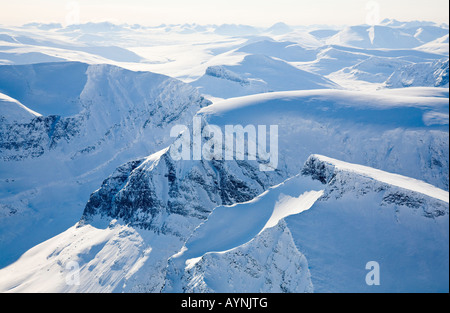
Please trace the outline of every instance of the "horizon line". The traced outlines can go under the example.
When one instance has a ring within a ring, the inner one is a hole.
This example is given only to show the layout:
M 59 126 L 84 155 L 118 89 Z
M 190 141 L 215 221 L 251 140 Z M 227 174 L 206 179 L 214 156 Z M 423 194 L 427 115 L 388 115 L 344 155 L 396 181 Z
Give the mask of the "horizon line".
M 294 24 L 282 21 L 276 22 L 272 24 L 267 24 L 263 25 L 255 23 L 238 23 L 234 22 L 214 23 L 183 22 L 175 23 L 165 23 L 151 24 L 124 22 L 114 21 L 114 19 L 102 19 L 85 21 L 78 23 L 65 24 L 58 21 L 40 21 L 36 20 L 18 24 L 6 24 L 0 23 L 0 25 L 10 27 L 22 27 L 33 26 L 33 24 L 45 26 L 54 25 L 60 28 L 66 28 L 72 26 L 80 26 L 90 24 L 110 24 L 116 26 L 138 26 L 152 28 L 189 25 L 190 26 L 212 26 L 210 27 L 219 26 L 249 26 L 255 28 L 269 28 L 281 24 L 291 27 L 320 27 L 324 26 L 329 27 L 363 26 L 391 26 L 382 24 L 387 22 L 410 23 L 425 23 L 423 24 L 431 23 L 436 25 L 434 26 L 445 26 L 449 27 L 449 23 L 429 20 L 419 20 L 415 19 L 407 20 L 400 20 L 393 18 L 385 18 L 377 24 L 371 25 L 364 23 L 348 24 L 324 23 L 302 24 Z

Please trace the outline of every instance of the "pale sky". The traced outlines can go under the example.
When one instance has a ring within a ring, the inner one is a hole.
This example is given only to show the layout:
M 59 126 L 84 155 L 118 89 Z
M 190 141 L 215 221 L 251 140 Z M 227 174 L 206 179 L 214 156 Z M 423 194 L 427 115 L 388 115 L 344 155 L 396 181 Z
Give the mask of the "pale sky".
M 280 21 L 292 25 L 328 24 L 341 25 L 364 24 L 368 19 L 394 18 L 401 21 L 422 20 L 432 21 L 440 23 L 448 23 L 449 0 L 316 0 L 185 0 L 128 0 L 124 1 L 114 0 L 107 1 L 97 0 L 0 0 L 0 24 L 7 25 L 20 25 L 31 22 L 56 22 L 64 25 L 71 24 L 75 22 L 104 21 L 155 26 L 163 23 L 170 24 L 188 23 L 209 24 L 221 24 L 225 23 L 248 24 L 259 26 L 269 26 Z

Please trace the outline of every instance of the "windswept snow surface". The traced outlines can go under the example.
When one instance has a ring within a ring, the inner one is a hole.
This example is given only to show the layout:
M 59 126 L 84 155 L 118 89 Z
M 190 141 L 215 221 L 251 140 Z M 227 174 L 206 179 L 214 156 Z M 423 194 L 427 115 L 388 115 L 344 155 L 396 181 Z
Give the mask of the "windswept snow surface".
M 197 258 L 209 252 L 223 252 L 244 244 L 266 229 L 276 226 L 280 220 L 287 216 L 299 213 L 309 209 L 313 204 L 323 193 L 320 184 L 305 180 L 303 188 L 301 178 L 293 178 L 294 182 L 286 182 L 281 185 L 287 185 L 282 188 L 278 185 L 270 189 L 261 195 L 251 201 L 231 206 L 227 206 L 215 208 L 214 212 L 209 216 L 207 222 L 198 227 L 185 245 L 185 251 L 178 257 L 182 257 L 186 260 Z M 319 190 L 313 190 L 315 188 Z
M 291 231 L 297 247 L 307 257 L 315 292 L 448 292 L 448 262 L 449 258 L 448 247 L 449 222 L 448 217 L 448 193 L 430 186 L 421 189 L 415 181 L 398 188 L 398 179 L 393 179 L 394 185 L 376 180 L 370 172 L 365 169 L 321 156 L 311 156 L 302 173 L 310 173 L 314 176 L 324 178 L 329 183 L 324 195 L 309 211 L 286 218 L 286 223 Z M 376 261 L 380 267 L 380 286 L 369 286 L 364 282 L 369 271 L 364 268 L 369 261 Z M 391 174 L 378 172 L 377 177 L 385 176 L 385 182 Z M 435 194 L 443 197 L 444 201 L 425 195 Z M 400 180 L 410 181 L 404 177 Z

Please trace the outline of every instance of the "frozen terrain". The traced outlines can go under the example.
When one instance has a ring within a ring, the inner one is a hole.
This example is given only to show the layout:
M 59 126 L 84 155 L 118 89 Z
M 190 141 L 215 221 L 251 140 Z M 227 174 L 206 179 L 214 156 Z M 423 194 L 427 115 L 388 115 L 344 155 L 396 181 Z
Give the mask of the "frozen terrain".
M 8 95 L 2 95 L 2 122 L 0 126 L 0 161 L 1 185 L 0 216 L 3 224 L 0 233 L 0 247 L 9 253 L 2 253 L 0 265 L 11 261 L 33 245 L 56 234 L 70 226 L 79 218 L 90 193 L 117 167 L 131 158 L 142 157 L 163 148 L 170 143 L 170 128 L 178 123 L 187 123 L 200 108 L 209 104 L 193 87 L 176 80 L 162 75 L 145 72 L 134 72 L 111 65 L 92 65 L 74 62 L 12 66 L 0 66 L 0 90 Z
M 372 260 L 379 260 L 383 270 L 383 283 L 375 290 L 379 292 L 439 292 L 448 288 L 448 237 L 443 236 L 448 230 L 448 192 L 442 190 L 417 180 L 313 154 L 308 160 L 299 175 L 271 188 L 250 201 L 235 205 L 218 207 L 187 237 L 182 228 L 178 234 L 168 229 L 157 232 L 153 229 L 141 230 L 112 220 L 108 227 L 78 224 L 59 235 L 31 249 L 15 263 L 0 271 L 3 277 L 0 287 L 2 291 L 23 292 L 31 291 L 54 292 L 164 291 L 175 292 L 325 292 L 370 291 L 364 280 L 364 264 Z M 192 216 L 172 212 L 174 221 L 164 223 L 169 227 L 192 221 Z M 79 266 L 79 276 L 74 277 L 72 261 Z
M 326 26 L 298 26 L 279 23 L 267 28 L 247 25 L 118 25 L 107 22 L 70 25 L 31 23 L 20 27 L 0 26 L 0 292 L 448 292 L 449 198 L 449 95 L 448 26 L 427 22 L 403 22 L 385 19 L 380 25 Z M 201 131 L 214 124 L 223 130 L 228 125 L 278 126 L 277 159 L 251 158 L 247 150 L 244 160 L 174 160 L 171 155 L 176 147 L 171 132 L 173 125 L 184 125 L 193 133 L 194 119 L 201 119 Z M 367 286 L 365 265 L 372 260 L 380 263 L 381 286 Z

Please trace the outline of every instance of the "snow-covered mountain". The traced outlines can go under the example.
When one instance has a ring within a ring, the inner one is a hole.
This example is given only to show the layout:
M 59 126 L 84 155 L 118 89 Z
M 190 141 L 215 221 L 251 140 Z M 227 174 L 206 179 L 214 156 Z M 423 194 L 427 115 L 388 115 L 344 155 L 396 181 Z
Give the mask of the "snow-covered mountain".
M 440 160 L 447 155 L 448 135 L 446 116 L 448 105 L 446 98 L 415 97 L 416 105 L 411 104 L 414 97 L 374 95 L 348 92 L 319 90 L 273 93 L 232 99 L 209 106 L 198 112 L 206 124 L 219 125 L 250 125 L 257 121 L 261 123 L 276 122 L 279 128 L 278 151 L 279 157 L 277 170 L 273 172 L 260 172 L 258 165 L 262 160 L 242 162 L 198 161 L 173 161 L 169 149 L 163 150 L 149 158 L 128 163 L 118 169 L 92 196 L 85 209 L 85 219 L 89 222 L 89 217 L 98 215 L 110 218 L 121 218 L 132 225 L 153 229 L 153 224 L 160 220 L 166 221 L 165 213 L 181 212 L 185 215 L 201 217 L 217 205 L 249 201 L 269 187 L 281 182 L 286 177 L 296 175 L 312 150 L 329 155 L 418 178 L 448 189 L 448 162 L 438 165 L 434 160 Z M 374 144 L 354 147 L 353 142 L 360 140 L 361 135 Z M 414 166 L 402 167 L 399 161 L 407 158 Z M 362 122 L 365 126 L 364 133 L 354 131 Z M 414 146 L 417 156 L 411 157 L 408 151 Z M 162 190 L 168 190 L 168 197 Z M 334 145 L 323 144 L 329 141 Z M 208 197 L 204 194 L 206 188 Z
M 13 276 L 3 283 L 3 290 L 25 291 L 37 287 L 26 278 L 15 277 L 12 273 L 41 258 L 51 259 L 32 275 L 36 283 L 53 271 L 56 280 L 66 277 L 63 270 L 70 260 L 80 263 L 80 274 L 86 281 L 80 285 L 54 284 L 48 287 L 51 291 L 256 291 L 285 291 L 342 290 L 332 284 L 337 282 L 322 283 L 322 271 L 315 277 L 308 256 L 300 245 L 293 233 L 298 228 L 291 228 L 281 220 L 294 213 L 300 216 L 315 203 L 330 203 L 331 207 L 343 199 L 361 211 L 362 202 L 370 212 L 380 207 L 394 215 L 403 207 L 411 214 L 427 221 L 440 220 L 436 229 L 430 224 L 433 233 L 445 232 L 448 212 L 448 192 L 413 179 L 322 157 L 310 156 L 311 151 L 419 178 L 448 189 L 448 163 L 441 163 L 448 158 L 448 118 L 435 118 L 448 112 L 448 102 L 445 98 L 408 96 L 393 93 L 385 94 L 319 90 L 273 93 L 233 99 L 205 107 L 198 113 L 206 124 L 220 125 L 276 122 L 279 126 L 279 169 L 272 172 L 260 172 L 259 165 L 262 160 L 225 161 L 221 160 L 175 161 L 171 158 L 170 147 L 143 159 L 129 162 L 118 168 L 89 199 L 80 222 L 65 232 L 35 248 L 1 272 L 4 277 Z M 224 264 L 236 264 L 221 274 L 228 283 L 207 283 Z M 417 237 L 404 237 L 403 228 L 393 222 L 392 233 L 401 235 L 412 245 Z M 86 243 L 82 245 L 69 243 L 63 247 L 58 245 L 69 236 L 74 236 Z M 303 173 L 292 189 L 286 179 Z M 251 285 L 237 283 L 245 272 Z M 439 241 L 426 249 L 440 250 L 443 243 Z M 369 144 L 357 146 L 353 142 L 361 142 L 362 135 Z M 425 280 L 434 281 L 435 272 L 431 271 Z M 248 268 L 249 261 L 258 270 L 252 273 Z M 421 241 L 414 245 L 414 251 L 423 246 Z M 429 265 L 428 254 L 420 256 Z M 252 254 L 253 262 L 247 256 L 252 251 L 260 251 Z M 441 283 L 428 288 L 443 288 Z M 200 233 L 214 231 L 215 236 Z M 109 259 L 107 264 L 102 262 L 103 257 Z M 99 273 L 101 280 L 91 273 Z M 356 271 L 365 271 L 363 265 Z M 417 155 L 410 156 L 413 148 Z M 280 200 L 281 193 L 288 196 Z M 381 222 L 386 216 L 380 213 Z M 407 287 L 401 284 L 399 291 Z M 412 261 L 405 256 L 405 262 Z M 369 235 L 376 237 L 378 232 Z
M 375 258 L 381 263 L 383 284 L 376 291 L 441 291 L 448 287 L 448 248 L 448 239 L 441 235 L 448 231 L 448 192 L 417 180 L 317 155 L 309 157 L 299 175 L 271 188 L 250 201 L 235 205 L 217 207 L 204 219 L 197 219 L 196 227 L 191 224 L 196 218 L 184 212 L 172 212 L 165 218 L 155 220 L 167 227 L 144 230 L 112 220 L 106 228 L 82 223 L 32 249 L 21 257 L 18 262 L 0 271 L 4 278 L 0 283 L 0 290 L 25 292 L 31 290 L 62 292 L 134 291 L 191 292 L 256 292 L 369 291 L 371 287 L 364 281 L 365 264 Z M 73 277 L 71 261 L 79 266 L 79 276 Z M 30 273 L 30 264 L 42 264 L 35 267 Z M 183 232 L 190 227 L 192 234 Z
M 237 52 L 242 52 L 252 54 L 262 54 L 267 56 L 276 58 L 284 60 L 289 62 L 292 61 L 296 62 L 305 61 L 312 61 L 316 59 L 317 50 L 311 49 L 306 48 L 299 44 L 295 42 L 285 41 L 278 41 L 263 39 L 258 41 L 247 44 L 237 50 Z
M 0 292 L 421 292 L 448 292 L 449 175 L 448 26 L 425 22 L 385 20 L 379 26 L 295 26 L 278 23 L 269 28 L 237 24 L 209 25 L 187 24 L 150 26 L 117 24 L 106 22 L 71 25 L 32 23 L 20 27 L 0 27 L 0 77 Z M 243 138 L 248 147 L 241 158 L 228 159 L 224 130 L 230 126 L 248 131 Z M 365 278 L 373 261 L 380 265 L 381 285 L 369 287 Z M 173 159 L 185 134 L 193 141 L 183 143 L 192 153 L 188 159 Z M 250 150 L 252 129 L 265 139 L 266 149 Z M 196 135 L 200 135 L 203 157 L 214 149 L 216 158 L 194 158 L 198 144 Z M 220 140 L 213 142 L 204 132 L 221 130 Z
M 128 49 L 102 42 L 94 44 L 86 40 L 87 35 L 78 35 L 77 42 L 72 39 L 61 40 L 60 35 L 52 37 L 38 36 L 34 33 L 31 34 L 23 31 L 18 31 L 8 34 L 0 34 L 0 42 L 4 43 L 5 45 L 0 53 L 0 64 L 24 64 L 50 62 L 79 61 L 89 61 L 98 63 L 113 62 L 140 62 L 144 59 Z M 105 39 L 100 36 L 98 38 Z
M 379 71 L 384 74 L 386 65 L 392 65 L 396 63 L 409 62 L 417 63 L 418 62 L 428 62 L 442 59 L 442 55 L 419 50 L 405 49 L 386 50 L 384 49 L 366 49 L 332 45 L 333 46 L 325 46 L 319 49 L 316 60 L 309 62 L 304 62 L 298 63 L 302 69 L 306 69 L 319 74 L 326 75 L 351 67 L 355 67 L 362 62 L 372 58 L 366 64 L 371 67 L 365 67 L 366 72 L 368 70 L 375 76 Z M 387 63 L 380 69 L 376 67 L 383 63 Z M 358 82 L 358 80 L 353 80 L 353 82 Z
M 169 132 L 172 126 L 178 123 L 187 123 L 199 109 L 209 104 L 194 88 L 177 80 L 161 75 L 148 72 L 134 72 L 110 65 L 89 65 L 81 63 L 50 63 L 44 64 L 0 67 L 0 89 L 2 93 L 2 121 L 0 125 L 1 203 L 2 228 L 0 237 L 2 250 L 9 252 L 2 255 L 2 264 L 11 260 L 30 247 L 30 241 L 35 244 L 69 227 L 78 219 L 91 192 L 118 166 L 132 158 L 148 155 L 167 146 L 171 140 Z
M 387 79 L 385 83 L 388 88 L 419 87 L 417 86 L 434 87 L 439 87 L 448 88 L 449 84 L 449 58 L 435 61 L 436 62 L 416 63 L 407 65 L 400 67 Z
M 0 67 L 0 90 L 9 96 L 29 112 L 37 112 L 41 115 L 25 124 L 17 123 L 3 123 L 2 136 L 4 143 L 1 155 L 3 160 L 22 159 L 32 154 L 35 158 L 47 152 L 65 149 L 68 158 L 76 159 L 82 155 L 99 155 L 109 145 L 113 143 L 116 154 L 122 149 L 147 141 L 150 145 L 147 149 L 156 151 L 168 144 L 169 135 L 165 133 L 166 128 L 170 128 L 175 122 L 184 122 L 202 107 L 209 104 L 195 89 L 174 79 L 160 75 L 147 72 L 134 72 L 110 65 L 89 65 L 81 63 L 51 63 L 31 65 Z M 12 121 L 14 112 L 4 112 L 4 119 Z M 28 150 L 26 145 L 33 147 Z
M 448 239 L 439 236 L 448 229 L 448 193 L 417 181 L 369 168 L 342 162 L 321 156 L 312 155 L 305 164 L 302 174 L 273 188 L 253 201 L 230 207 L 220 207 L 215 209 L 206 222 L 196 229 L 179 254 L 174 256 L 171 266 L 180 268 L 169 275 L 172 284 L 165 285 L 180 291 L 247 292 L 255 289 L 264 292 L 309 292 L 313 290 L 323 292 L 366 291 L 371 289 L 364 283 L 364 264 L 376 255 L 373 250 L 382 250 L 380 262 L 388 268 L 383 276 L 385 280 L 380 291 L 427 291 L 445 289 L 448 284 L 446 264 Z M 422 225 L 411 234 L 409 228 L 417 223 Z M 437 242 L 430 246 L 427 238 L 436 238 Z M 238 223 L 245 215 L 245 226 Z M 428 281 L 438 282 L 433 287 Z M 314 183 L 320 180 L 324 185 Z
M 362 48 L 383 48 L 394 49 L 415 48 L 425 43 L 430 42 L 448 34 L 448 28 L 431 25 L 409 25 L 405 24 L 400 26 L 386 25 L 380 25 L 370 26 L 366 25 L 350 26 L 342 30 L 327 40 L 327 44 L 333 44 L 357 47 Z
M 448 56 L 448 25 L 439 25 L 428 22 L 401 22 L 393 20 L 386 20 L 378 26 L 358 25 L 345 28 L 334 26 L 294 26 L 278 23 L 269 28 L 260 28 L 247 25 L 228 24 L 220 25 L 200 25 L 196 24 L 162 25 L 149 27 L 141 25 L 117 25 L 107 22 L 72 25 L 64 27 L 58 24 L 31 23 L 20 27 L 7 27 L 0 29 L 0 64 L 26 64 L 42 62 L 53 62 L 76 61 L 92 64 L 107 63 L 133 70 L 150 71 L 167 75 L 189 82 L 195 81 L 204 75 L 210 66 L 239 66 L 247 54 L 256 55 L 260 54 L 280 61 L 284 61 L 303 70 L 326 76 L 347 67 L 351 67 L 372 56 L 387 58 L 386 63 L 392 63 L 392 58 L 413 62 L 429 62 Z M 335 75 L 338 84 L 358 88 L 360 84 L 365 90 L 370 84 L 354 75 Z M 244 72 L 245 76 L 262 79 L 251 72 Z M 376 90 L 380 83 L 371 83 Z M 247 93 L 238 93 L 231 96 L 243 95 Z M 240 89 L 238 85 L 231 88 Z
M 410 34 L 399 29 L 385 26 L 350 26 L 341 31 L 329 39 L 328 40 L 328 44 L 339 44 L 362 48 L 388 48 L 392 49 L 413 48 L 418 46 L 421 44 L 419 40 Z
M 424 215 L 438 217 L 448 215 L 448 193 L 425 183 L 380 171 L 333 161 L 350 176 L 367 176 L 369 187 L 363 187 L 358 177 L 353 184 L 351 178 L 332 181 L 338 171 L 327 164 L 328 158 L 318 158 L 320 165 L 313 166 L 317 157 L 308 157 L 309 151 L 319 151 L 398 172 L 401 168 L 384 158 L 377 161 L 369 157 L 389 154 L 405 161 L 401 151 L 410 151 L 408 144 L 417 148 L 413 135 L 421 139 L 432 136 L 432 150 L 440 150 L 439 154 L 447 153 L 448 131 L 436 121 L 425 127 L 428 110 L 444 112 L 448 106 L 447 99 L 417 98 L 422 104 L 410 107 L 412 97 L 393 96 L 388 97 L 369 95 L 350 102 L 361 94 L 333 91 L 277 93 L 233 99 L 209 106 L 199 112 L 205 122 L 217 125 L 276 122 L 279 126 L 279 154 L 281 158 L 278 172 L 259 172 L 258 161 L 173 161 L 170 157 L 170 148 L 143 160 L 127 164 L 104 182 L 102 188 L 93 194 L 85 209 L 82 225 L 106 224 L 112 220 L 118 220 L 129 226 L 143 228 L 155 235 L 154 242 L 159 242 L 158 236 L 171 248 L 149 268 L 142 267 L 143 275 L 160 277 L 152 283 L 146 283 L 148 290 L 175 291 L 220 291 L 224 292 L 273 291 L 305 292 L 315 290 L 304 253 L 294 245 L 288 228 L 279 220 L 294 213 L 283 207 L 275 211 L 270 203 L 281 202 L 278 194 L 268 200 L 274 186 L 301 172 L 314 180 L 302 181 L 292 193 L 280 187 L 283 193 L 296 198 L 286 198 L 286 206 L 293 205 L 295 214 L 304 211 L 319 198 L 324 199 L 334 192 L 337 185 L 353 196 L 362 197 L 370 190 L 377 194 L 383 192 L 385 201 L 376 202 L 370 197 L 368 207 L 389 204 L 394 215 L 396 205 L 410 205 L 412 209 L 423 206 Z M 390 142 L 354 147 L 352 143 L 355 135 L 349 123 L 358 125 L 362 122 L 366 125 L 365 139 L 371 137 L 367 134 L 374 131 L 374 138 L 384 138 Z M 415 110 L 421 106 L 424 115 L 418 120 L 400 120 L 400 116 L 411 116 L 399 107 Z M 359 108 L 352 119 L 340 120 L 338 111 L 349 115 L 352 106 Z M 334 145 L 324 145 L 323 131 Z M 393 116 L 396 126 L 390 125 L 385 116 Z M 441 181 L 445 187 L 448 178 L 446 173 Z M 440 173 L 449 172 L 447 166 L 439 169 Z M 406 129 L 397 134 L 399 124 Z M 248 285 L 242 282 L 242 274 L 247 278 Z M 196 235 L 206 227 L 207 234 Z M 333 113 L 327 118 L 322 115 L 327 111 Z M 434 232 L 445 231 L 445 216 L 443 228 Z M 427 164 L 424 173 L 432 170 Z M 328 191 L 321 183 L 331 186 Z M 337 139 L 345 133 L 345 140 Z M 424 152 L 429 153 L 430 148 L 424 147 Z M 387 137 L 380 135 L 382 128 Z M 221 281 L 212 278 L 220 275 Z M 432 158 L 446 159 L 436 155 Z M 396 97 L 396 108 L 392 106 Z M 428 102 L 428 108 L 422 106 Z M 382 110 L 378 116 L 376 110 Z
M 247 55 L 241 63 L 233 66 L 212 66 L 207 68 L 204 76 L 193 82 L 191 84 L 199 89 L 201 93 L 219 98 L 228 98 L 261 93 L 280 91 L 312 89 L 339 88 L 337 84 L 326 78 L 297 68 L 284 61 L 275 59 L 265 55 L 260 54 L 258 55 Z
M 382 57 L 372 56 L 360 62 L 355 65 L 347 67 L 335 72 L 333 75 L 335 76 L 342 75 L 346 75 L 356 80 L 366 81 L 376 83 L 382 83 L 386 81 L 397 69 L 405 65 L 411 64 L 410 62 L 406 61 L 396 58 L 390 58 Z

